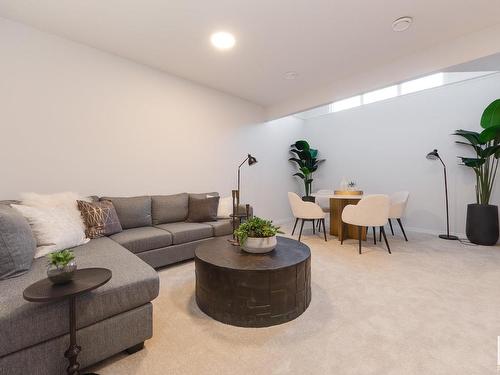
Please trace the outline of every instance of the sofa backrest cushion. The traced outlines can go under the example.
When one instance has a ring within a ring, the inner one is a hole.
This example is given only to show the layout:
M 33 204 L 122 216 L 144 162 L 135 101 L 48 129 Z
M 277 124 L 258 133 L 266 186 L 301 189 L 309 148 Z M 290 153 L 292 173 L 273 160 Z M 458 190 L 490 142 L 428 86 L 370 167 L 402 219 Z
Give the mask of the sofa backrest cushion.
M 138 196 L 136 197 L 101 197 L 100 201 L 107 200 L 112 202 L 118 216 L 121 225 L 124 230 L 132 228 L 148 226 L 152 226 L 152 212 L 151 203 L 152 201 L 150 196 Z
M 21 275 L 29 270 L 36 250 L 36 241 L 29 224 L 25 218 L 16 210 L 6 205 L 0 203 L 0 280 Z
M 190 196 L 186 193 L 179 193 L 181 194 L 169 195 L 160 195 L 152 196 L 152 215 L 153 225 L 163 224 L 167 223 L 185 221 L 188 215 L 188 197 Z

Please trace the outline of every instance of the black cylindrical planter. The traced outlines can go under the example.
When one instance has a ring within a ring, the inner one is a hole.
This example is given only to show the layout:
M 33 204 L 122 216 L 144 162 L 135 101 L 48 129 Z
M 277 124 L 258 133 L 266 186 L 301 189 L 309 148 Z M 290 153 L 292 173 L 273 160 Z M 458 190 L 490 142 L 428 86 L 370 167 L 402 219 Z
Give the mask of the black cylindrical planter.
M 315 201 L 315 197 L 313 196 L 304 196 L 303 195 L 302 200 L 308 202 L 312 202 L 314 203 Z
M 481 245 L 485 245 L 489 246 L 497 243 L 499 236 L 499 227 L 498 206 L 492 205 L 469 204 L 467 208 L 466 231 L 467 238 L 473 243 Z

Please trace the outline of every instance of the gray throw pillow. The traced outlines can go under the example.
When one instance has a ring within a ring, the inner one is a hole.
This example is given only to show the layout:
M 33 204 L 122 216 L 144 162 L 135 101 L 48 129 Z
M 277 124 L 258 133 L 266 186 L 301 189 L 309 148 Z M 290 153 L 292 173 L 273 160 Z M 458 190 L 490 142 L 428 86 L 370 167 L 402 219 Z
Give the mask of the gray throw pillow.
M 217 213 L 219 201 L 220 197 L 198 197 L 190 195 L 189 198 L 188 222 L 198 222 L 217 221 Z
M 107 200 L 112 202 L 118 216 L 121 225 L 123 229 L 127 229 L 148 226 L 152 226 L 151 203 L 151 196 L 139 196 L 137 197 L 102 197 L 101 201 Z
M 36 241 L 27 220 L 16 210 L 6 205 L 0 204 L 0 280 L 22 275 L 28 271 L 31 265 L 36 249 Z

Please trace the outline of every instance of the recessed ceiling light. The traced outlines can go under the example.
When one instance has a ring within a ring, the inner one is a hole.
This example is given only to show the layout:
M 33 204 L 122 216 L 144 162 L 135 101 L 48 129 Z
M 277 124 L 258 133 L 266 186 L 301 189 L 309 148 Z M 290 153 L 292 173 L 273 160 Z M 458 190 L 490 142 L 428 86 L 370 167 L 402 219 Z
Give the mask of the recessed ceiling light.
M 297 72 L 293 71 L 289 71 L 284 74 L 284 78 L 288 80 L 293 80 L 297 78 L 298 74 Z
M 218 49 L 224 50 L 232 48 L 235 44 L 236 43 L 235 38 L 231 33 L 220 31 L 221 32 L 216 32 L 212 34 L 210 38 L 212 45 Z
M 393 31 L 397 32 L 401 32 L 407 30 L 413 22 L 413 18 L 411 17 L 406 16 L 397 19 L 393 22 L 392 27 Z

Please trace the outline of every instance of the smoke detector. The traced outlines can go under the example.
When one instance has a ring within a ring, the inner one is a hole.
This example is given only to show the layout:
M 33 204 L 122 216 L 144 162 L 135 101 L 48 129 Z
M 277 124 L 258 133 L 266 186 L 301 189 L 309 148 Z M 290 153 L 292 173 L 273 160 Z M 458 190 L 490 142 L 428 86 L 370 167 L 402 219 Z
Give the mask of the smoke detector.
M 404 16 L 406 17 L 401 17 L 397 19 L 392 23 L 392 27 L 393 31 L 398 32 L 406 31 L 411 25 L 413 21 L 413 18 L 408 16 Z

